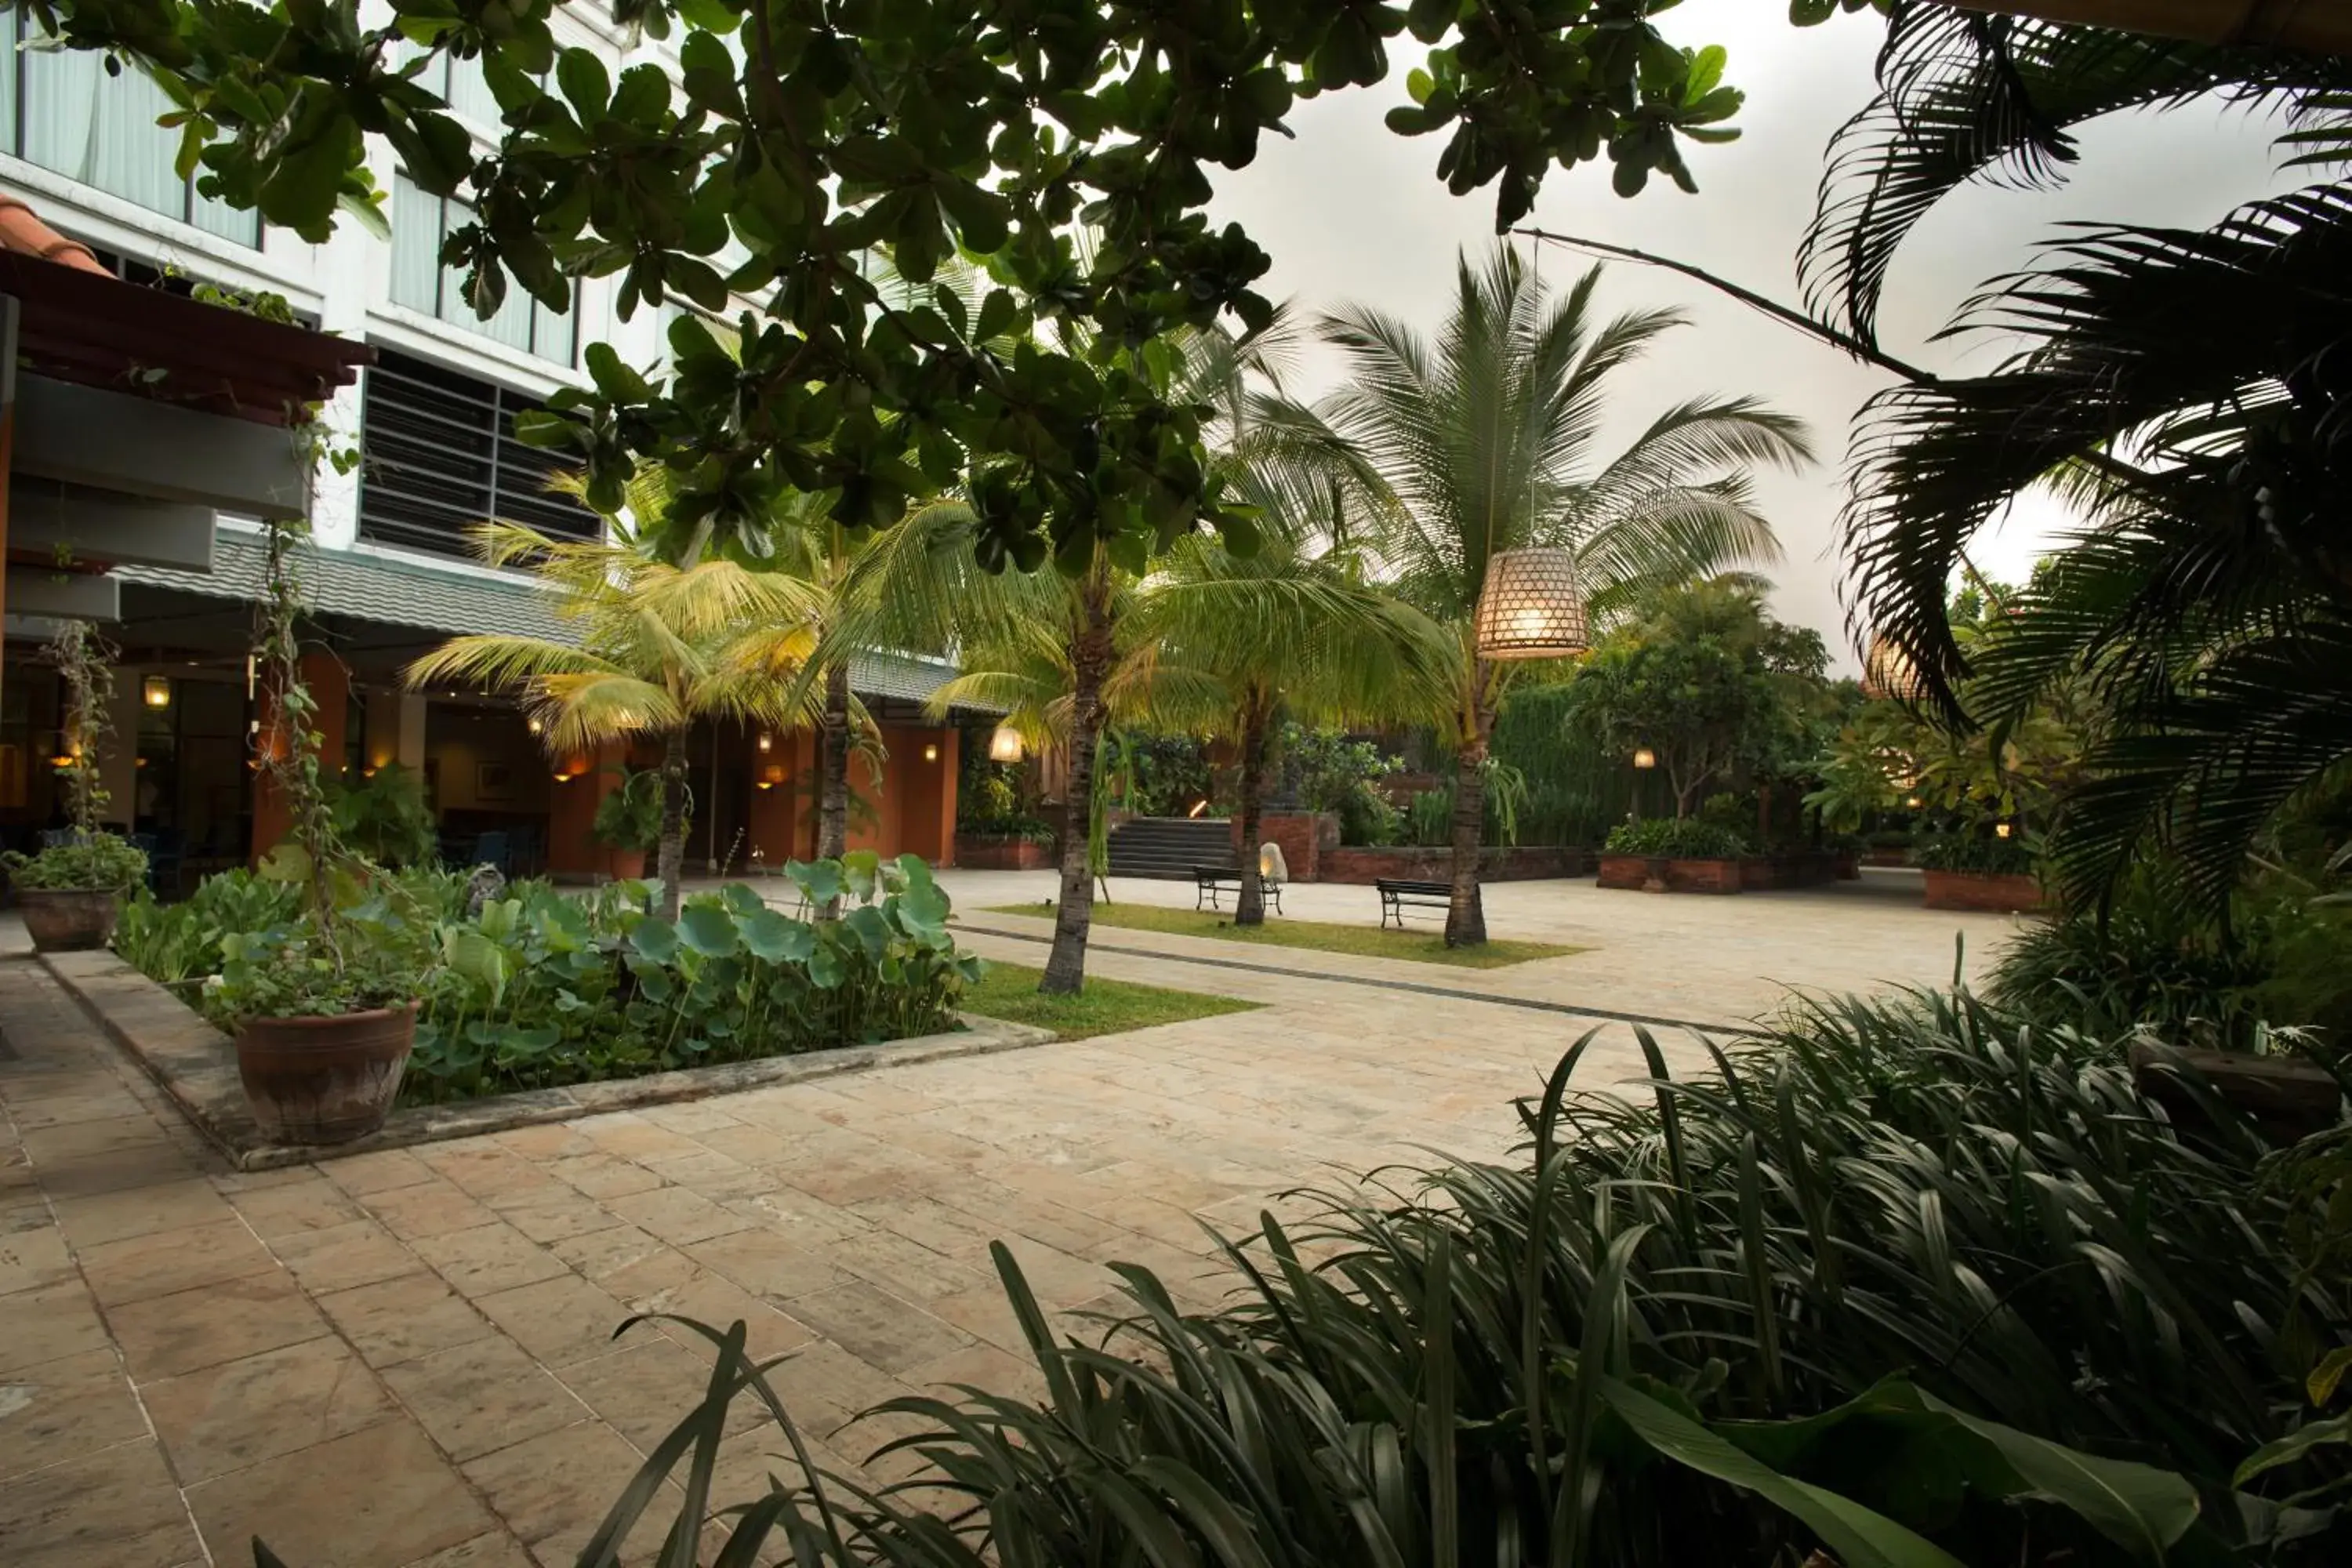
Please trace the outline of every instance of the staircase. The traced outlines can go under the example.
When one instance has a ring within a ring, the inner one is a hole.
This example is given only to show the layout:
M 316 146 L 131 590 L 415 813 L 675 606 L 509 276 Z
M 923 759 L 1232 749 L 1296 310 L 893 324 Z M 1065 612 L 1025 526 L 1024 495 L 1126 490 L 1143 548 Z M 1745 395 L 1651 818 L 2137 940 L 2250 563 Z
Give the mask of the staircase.
M 1234 864 L 1231 824 L 1225 818 L 1143 817 L 1129 820 L 1110 831 L 1108 842 L 1109 874 L 1115 877 L 1176 879 L 1189 879 L 1195 866 L 1229 866 Z

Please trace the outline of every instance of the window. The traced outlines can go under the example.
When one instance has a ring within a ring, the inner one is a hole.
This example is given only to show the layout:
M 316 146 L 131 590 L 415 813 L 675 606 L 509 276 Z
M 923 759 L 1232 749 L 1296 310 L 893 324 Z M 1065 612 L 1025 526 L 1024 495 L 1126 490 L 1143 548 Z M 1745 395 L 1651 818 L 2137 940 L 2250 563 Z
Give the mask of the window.
M 487 321 L 478 316 L 465 297 L 464 273 L 442 267 L 439 257 L 448 232 L 471 216 L 463 203 L 430 195 L 404 175 L 395 174 L 392 186 L 392 276 L 390 294 L 394 302 L 568 367 L 574 363 L 577 352 L 577 314 L 549 311 L 509 276 L 507 295 L 499 311 Z
M 363 380 L 358 531 L 362 538 L 449 555 L 471 555 L 470 528 L 491 519 L 519 522 L 564 539 L 595 539 L 602 526 L 593 512 L 547 488 L 551 475 L 574 466 L 559 455 L 520 444 L 512 432 L 515 413 L 542 406 L 532 398 L 381 347 Z
M 258 247 L 262 230 L 258 214 L 236 210 L 196 193 L 194 178 L 182 179 L 173 170 L 180 137 L 154 122 L 173 107 L 161 88 L 138 69 L 125 68 L 119 77 L 109 77 L 101 52 L 80 50 L 25 50 L 20 41 L 41 36 L 21 9 L 0 20 L 0 38 L 9 55 L 0 65 L 0 147 L 46 169 L 239 244 Z

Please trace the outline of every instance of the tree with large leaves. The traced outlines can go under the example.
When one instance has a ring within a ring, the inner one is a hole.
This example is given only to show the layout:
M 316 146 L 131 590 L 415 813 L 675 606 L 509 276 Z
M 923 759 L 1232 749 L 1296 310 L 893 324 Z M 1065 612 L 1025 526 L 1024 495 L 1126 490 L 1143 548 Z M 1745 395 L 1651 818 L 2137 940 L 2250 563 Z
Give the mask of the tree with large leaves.
M 1689 188 L 1682 139 L 1722 136 L 1741 96 L 1721 81 L 1723 52 L 1675 48 L 1652 24 L 1657 0 L 1599 0 L 1529 12 L 1515 0 L 1419 0 L 1412 6 L 1238 0 L 1176 7 L 926 0 L 855 6 L 830 0 L 619 0 L 610 21 L 675 47 L 676 66 L 642 58 L 615 75 L 598 51 L 558 45 L 558 0 L 400 0 L 387 7 L 216 0 L 15 0 L 68 47 L 110 50 L 152 72 L 173 100 L 184 164 L 206 195 L 322 243 L 341 208 L 381 228 L 383 195 L 368 171 L 380 137 L 415 185 L 470 212 L 443 250 L 486 317 L 518 286 L 551 310 L 571 309 L 585 279 L 615 278 L 621 312 L 681 297 L 717 313 L 745 299 L 740 356 L 684 342 L 667 377 L 644 377 L 600 344 L 585 356 L 594 384 L 526 423 L 526 437 L 579 452 L 606 510 L 646 459 L 677 474 L 680 515 L 723 534 L 763 531 L 781 491 L 819 495 L 845 527 L 890 527 L 918 500 L 974 477 L 975 544 L 992 568 L 1060 559 L 1082 575 L 1094 550 L 1231 521 L 1203 491 L 1197 412 L 1165 396 L 1141 365 L 1148 345 L 1173 330 L 1271 314 L 1254 285 L 1270 262 L 1237 226 L 1210 226 L 1211 170 L 1244 167 L 1300 97 L 1381 80 L 1401 34 L 1433 47 L 1390 122 L 1402 134 L 1449 133 L 1436 171 L 1458 195 L 1493 185 L 1499 226 L 1526 214 L 1548 170 L 1608 159 L 1628 194 L 1659 173 Z M 975 314 L 950 291 L 911 309 L 887 300 L 857 264 L 877 245 L 918 284 L 959 249 L 984 262 L 997 282 Z M 500 112 L 487 148 L 425 82 L 445 58 L 475 67 Z M 1019 330 L 1045 316 L 1080 320 L 1090 331 L 1051 343 Z M 1106 237 L 1083 261 L 1068 236 L 1083 221 Z
M 1357 305 L 1326 315 L 1320 331 L 1345 354 L 1353 380 L 1312 414 L 1293 410 L 1288 429 L 1300 446 L 1324 453 L 1335 483 L 1369 492 L 1361 535 L 1403 597 L 1457 631 L 1444 733 L 1456 756 L 1449 945 L 1476 944 L 1486 938 L 1477 878 L 1489 737 L 1513 666 L 1478 657 L 1471 625 L 1491 559 L 1502 551 L 1555 545 L 1574 553 L 1591 616 L 1604 624 L 1658 589 L 1778 557 L 1774 531 L 1754 505 L 1747 474 L 1757 466 L 1799 467 L 1811 458 L 1802 423 L 1751 397 L 1703 395 L 1668 408 L 1614 456 L 1598 449 L 1612 377 L 1685 318 L 1673 310 L 1638 310 L 1602 320 L 1594 304 L 1601 269 L 1589 270 L 1555 296 L 1511 248 L 1500 246 L 1481 264 L 1460 258 L 1453 310 L 1433 342 L 1391 315 Z
M 625 531 L 609 542 L 558 542 L 518 524 L 490 523 L 478 530 L 481 557 L 491 566 L 524 566 L 554 591 L 556 614 L 576 635 L 576 641 L 495 633 L 455 637 L 413 663 L 405 675 L 415 688 L 461 682 L 514 691 L 541 727 L 542 744 L 555 756 L 588 752 L 609 742 L 645 739 L 659 742 L 662 813 L 656 860 L 664 918 L 676 919 L 681 898 L 688 734 L 698 719 L 735 719 L 788 727 L 808 717 L 792 700 L 793 687 L 770 672 L 812 655 L 821 603 L 807 584 L 781 573 L 755 571 L 715 556 L 681 567 L 656 557 Z

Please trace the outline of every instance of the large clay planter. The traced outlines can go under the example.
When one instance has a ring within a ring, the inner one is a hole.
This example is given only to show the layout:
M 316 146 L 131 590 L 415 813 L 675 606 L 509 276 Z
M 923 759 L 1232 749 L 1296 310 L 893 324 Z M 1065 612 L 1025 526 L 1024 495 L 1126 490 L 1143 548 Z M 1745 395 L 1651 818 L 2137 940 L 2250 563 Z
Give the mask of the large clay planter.
M 357 1139 L 381 1127 L 395 1098 L 414 1039 L 416 1009 L 413 1005 L 333 1016 L 247 1020 L 238 1030 L 236 1044 L 241 1081 L 258 1126 L 274 1142 L 295 1144 L 331 1144 Z
M 105 946 L 114 930 L 120 907 L 120 896 L 112 890 L 18 889 L 18 896 L 25 922 L 37 952 L 58 952 L 94 949 Z
M 607 848 L 606 853 L 610 874 L 614 880 L 632 880 L 642 879 L 646 873 L 646 854 L 644 850 Z

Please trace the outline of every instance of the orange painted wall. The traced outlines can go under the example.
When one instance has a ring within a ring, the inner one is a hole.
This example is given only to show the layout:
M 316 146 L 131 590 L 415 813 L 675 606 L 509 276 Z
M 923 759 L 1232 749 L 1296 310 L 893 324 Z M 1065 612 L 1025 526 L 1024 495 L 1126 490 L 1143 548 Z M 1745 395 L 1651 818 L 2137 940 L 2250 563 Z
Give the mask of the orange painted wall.
M 349 672 L 339 658 L 326 651 L 302 654 L 299 670 L 317 707 L 310 721 L 320 737 L 321 774 L 337 773 L 344 754 L 346 721 L 349 700 Z M 257 769 L 254 777 L 254 811 L 250 852 L 256 863 L 285 838 L 290 828 L 290 817 L 280 791 L 266 769 Z M 289 742 L 279 734 L 274 693 L 265 692 L 259 720 L 264 741 L 274 748 Z
M 612 850 L 593 838 L 593 823 L 603 800 L 620 787 L 624 750 L 619 743 L 608 743 L 593 752 L 555 759 L 551 770 L 559 780 L 551 789 L 547 857 L 548 870 L 552 876 L 581 877 L 612 873 Z

